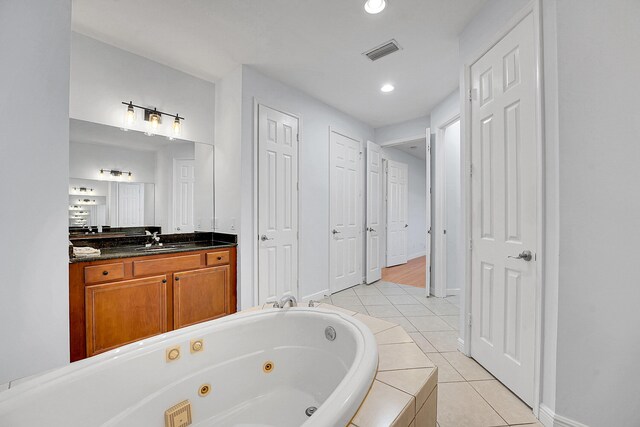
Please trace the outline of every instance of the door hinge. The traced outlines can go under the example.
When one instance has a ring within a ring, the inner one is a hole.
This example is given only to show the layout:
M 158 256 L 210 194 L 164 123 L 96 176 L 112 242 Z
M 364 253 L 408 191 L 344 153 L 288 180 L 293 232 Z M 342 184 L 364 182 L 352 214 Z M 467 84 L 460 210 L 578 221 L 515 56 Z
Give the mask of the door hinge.
M 471 163 L 469 165 L 469 173 L 470 177 L 472 177 L 473 171 L 473 167 Z
M 468 317 L 467 324 L 470 328 L 472 325 L 472 317 L 471 313 L 468 313 Z
M 469 250 L 471 251 L 473 248 L 472 244 L 472 240 L 470 238 L 469 243 Z
M 299 142 L 299 132 L 297 135 L 297 142 Z
M 468 100 L 471 101 L 472 101 L 472 96 L 473 90 L 471 89 L 469 89 L 469 96 Z
M 296 186 L 297 191 L 299 191 L 300 187 L 299 189 L 299 181 L 298 183 L 297 181 Z

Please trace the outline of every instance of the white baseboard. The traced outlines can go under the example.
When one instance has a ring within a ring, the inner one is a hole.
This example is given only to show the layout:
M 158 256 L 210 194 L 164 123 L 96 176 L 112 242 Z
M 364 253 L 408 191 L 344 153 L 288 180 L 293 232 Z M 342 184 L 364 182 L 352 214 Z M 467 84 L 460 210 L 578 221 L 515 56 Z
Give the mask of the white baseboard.
M 461 289 L 459 288 L 451 289 L 447 288 L 446 291 L 447 296 L 461 295 Z
M 301 302 L 307 302 L 310 300 L 318 301 L 323 299 L 326 296 L 330 296 L 331 293 L 329 289 L 325 289 L 325 290 L 306 296 L 301 299 Z
M 426 251 L 422 251 L 420 252 L 416 252 L 418 253 L 411 254 L 408 256 L 408 260 L 411 260 L 422 256 L 426 256 Z
M 539 419 L 540 423 L 547 427 L 589 427 L 586 425 L 581 423 L 562 416 L 557 414 L 552 410 L 544 404 L 540 404 L 539 411 Z
M 457 342 L 457 346 L 459 351 L 464 354 L 464 340 L 460 337 L 458 337 Z

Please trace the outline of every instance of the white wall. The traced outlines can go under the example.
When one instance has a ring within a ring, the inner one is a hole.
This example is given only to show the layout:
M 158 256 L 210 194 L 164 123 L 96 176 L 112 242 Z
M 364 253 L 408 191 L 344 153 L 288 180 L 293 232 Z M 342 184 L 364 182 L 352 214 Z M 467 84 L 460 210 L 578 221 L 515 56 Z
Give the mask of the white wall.
M 76 178 L 98 180 L 104 179 L 99 174 L 100 169 L 111 169 L 129 171 L 133 172 L 132 181 L 139 182 L 155 183 L 156 160 L 154 152 L 146 151 L 133 150 L 122 147 L 97 144 L 90 144 L 73 141 L 69 143 L 69 177 Z
M 399 123 L 385 126 L 375 129 L 375 141 L 379 144 L 402 139 L 412 138 L 418 136 L 424 137 L 425 131 L 430 125 L 430 117 L 427 115 Z
M 620 0 L 605 2 L 593 0 L 557 0 L 557 43 L 559 107 L 560 257 L 559 272 L 556 412 L 590 426 L 640 426 L 640 412 L 637 407 L 640 394 L 640 331 L 640 311 L 637 306 L 640 301 L 640 198 L 638 194 L 640 147 L 640 86 L 637 79 L 640 74 L 640 4 L 637 0 Z
M 240 217 L 241 169 L 242 95 L 242 67 L 238 67 L 228 75 L 216 82 L 215 172 L 215 231 L 237 233 Z
M 409 226 L 407 230 L 408 236 L 408 258 L 411 259 L 425 255 L 427 230 L 426 221 L 426 161 L 419 158 L 392 147 L 383 147 L 383 157 L 387 159 L 404 163 L 408 165 L 408 222 Z
M 122 127 L 124 114 L 126 108 L 121 102 L 132 101 L 138 105 L 154 107 L 161 111 L 185 117 L 181 138 L 188 140 L 212 144 L 214 137 L 215 99 L 215 88 L 214 84 L 142 57 L 74 32 L 72 36 L 70 107 L 69 113 L 71 118 L 118 127 Z M 136 130 L 145 131 L 145 125 L 141 111 L 137 110 Z M 165 118 L 163 122 L 163 129 L 170 131 L 169 119 Z M 158 134 L 166 135 L 170 132 L 157 131 Z
M 300 240 L 299 297 L 304 298 L 328 290 L 329 283 L 329 125 L 363 141 L 374 140 L 374 131 L 371 127 L 300 91 L 263 75 L 247 65 L 242 68 L 242 103 L 241 194 L 240 261 L 240 302 L 243 308 L 253 304 L 253 246 L 256 233 L 251 216 L 253 211 L 253 97 L 266 105 L 303 116 L 299 154 L 300 210 Z
M 68 282 L 68 149 L 69 127 L 68 116 L 71 1 L 67 0 L 38 1 L 32 0 L 5 0 L 0 3 L 0 53 L 3 65 L 0 69 L 0 129 L 0 192 L 2 199 L 12 201 L 0 208 L 0 221 L 4 226 L 0 247 L 3 279 L 0 288 L 0 335 L 2 342 L 0 356 L 0 383 L 63 365 L 69 362 Z
M 214 164 L 214 147 L 206 144 L 194 144 L 195 172 L 194 199 L 194 220 L 195 230 L 200 231 L 214 231 Z

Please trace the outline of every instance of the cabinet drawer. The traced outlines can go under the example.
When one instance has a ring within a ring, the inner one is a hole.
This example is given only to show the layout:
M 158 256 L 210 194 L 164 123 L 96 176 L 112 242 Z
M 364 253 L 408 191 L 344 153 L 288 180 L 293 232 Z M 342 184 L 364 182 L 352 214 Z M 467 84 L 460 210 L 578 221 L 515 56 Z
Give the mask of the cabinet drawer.
M 173 271 L 195 269 L 201 267 L 201 258 L 200 254 L 147 260 L 135 261 L 133 263 L 133 275 L 136 277 L 154 274 L 162 274 Z
M 224 251 L 220 251 L 208 253 L 206 255 L 206 266 L 229 264 L 229 259 L 230 257 L 228 249 Z
M 124 278 L 124 263 L 114 263 L 112 264 L 107 264 L 85 267 L 84 269 L 85 283 L 90 284 L 118 280 Z

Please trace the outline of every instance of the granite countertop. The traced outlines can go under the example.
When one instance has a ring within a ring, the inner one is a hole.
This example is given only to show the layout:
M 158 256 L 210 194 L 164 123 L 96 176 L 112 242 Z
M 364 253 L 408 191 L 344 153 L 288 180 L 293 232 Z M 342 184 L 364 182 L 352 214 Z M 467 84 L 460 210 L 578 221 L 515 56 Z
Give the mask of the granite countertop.
M 237 236 L 223 233 L 189 233 L 184 234 L 160 235 L 162 246 L 144 247 L 148 240 L 147 236 L 142 236 L 134 238 L 113 238 L 105 237 L 100 239 L 94 238 L 83 240 L 70 240 L 75 246 L 88 246 L 101 250 L 101 255 L 77 257 L 70 258 L 69 263 L 75 263 L 115 259 L 177 253 L 204 250 L 210 250 L 237 246 Z

